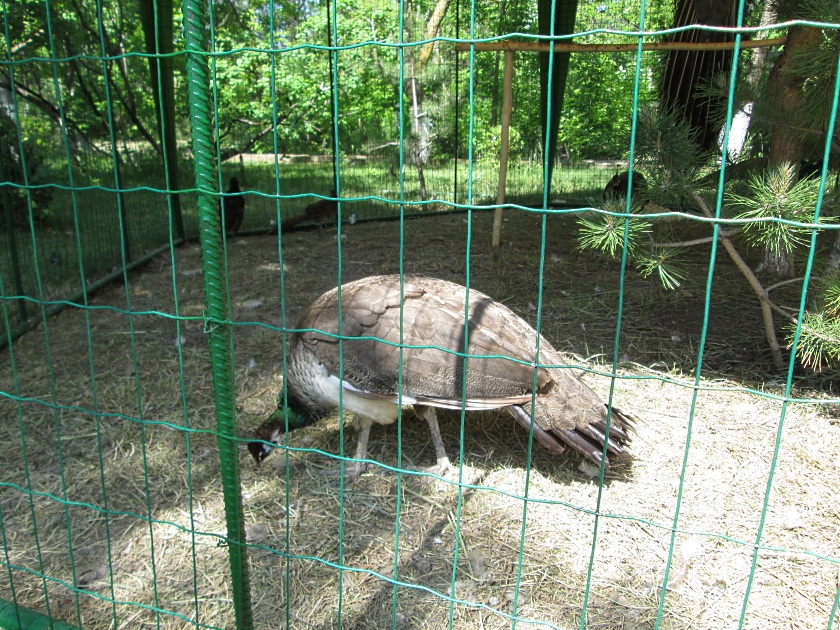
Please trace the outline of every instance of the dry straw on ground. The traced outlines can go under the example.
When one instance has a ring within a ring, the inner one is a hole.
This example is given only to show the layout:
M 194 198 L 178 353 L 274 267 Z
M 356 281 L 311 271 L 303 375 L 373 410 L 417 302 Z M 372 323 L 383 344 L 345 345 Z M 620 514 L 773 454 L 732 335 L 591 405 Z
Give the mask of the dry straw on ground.
M 248 529 L 256 627 L 335 628 L 340 605 L 343 628 L 406 627 L 500 628 L 509 626 L 516 595 L 521 627 L 578 627 L 591 562 L 587 628 L 647 628 L 656 625 L 682 467 L 685 480 L 661 624 L 666 628 L 733 628 L 741 617 L 783 404 L 743 390 L 747 386 L 782 394 L 781 380 L 765 372 L 768 359 L 753 298 L 726 260 L 718 260 L 704 368 L 686 452 L 708 251 L 694 251 L 696 277 L 672 294 L 628 271 L 614 402 L 642 418 L 632 448 L 635 460 L 608 472 L 603 488 L 575 456 L 552 459 L 536 445 L 528 472 L 527 438 L 505 414 L 469 414 L 464 430 L 462 481 L 473 486 L 459 490 L 456 475 L 439 481 L 375 467 L 342 491 L 338 479 L 320 474 L 336 462 L 305 449 L 339 451 L 338 417 L 290 435 L 289 462 L 280 450 L 258 469 L 243 448 L 239 460 Z M 220 629 L 233 626 L 223 507 L 212 405 L 212 386 L 204 324 L 200 251 L 190 244 L 158 259 L 92 299 L 92 311 L 72 309 L 48 321 L 49 349 L 43 329 L 33 330 L 1 353 L 0 389 L 38 402 L 1 401 L 0 445 L 3 467 L 0 499 L 7 563 L 50 576 L 46 583 L 24 570 L 13 571 L 17 601 L 43 611 L 46 588 L 52 615 L 75 623 L 77 602 L 85 629 L 115 627 L 188 627 L 191 619 Z M 825 628 L 837 597 L 840 529 L 840 431 L 836 404 L 789 404 L 743 627 Z M 619 266 L 575 249 L 573 220 L 548 217 L 542 331 L 557 347 L 597 370 L 583 379 L 606 399 L 617 310 Z M 405 271 L 464 281 L 467 217 L 452 215 L 409 221 L 401 247 L 398 222 L 343 227 L 342 280 L 398 270 L 402 253 Z M 472 284 L 535 322 L 538 295 L 541 216 L 509 212 L 501 252 L 495 257 L 488 248 L 490 216 L 478 215 L 473 224 L 470 272 Z M 277 236 L 247 236 L 230 242 L 230 284 L 236 322 L 283 323 Z M 282 382 L 281 333 L 264 326 L 235 327 L 237 419 L 243 437 L 271 411 Z M 310 300 L 336 283 L 338 265 L 334 229 L 283 235 L 285 315 L 290 326 Z M 425 425 L 407 411 L 402 427 L 402 456 L 405 463 L 430 464 L 434 458 Z M 397 466 L 397 426 L 372 430 L 370 458 Z M 831 379 L 811 379 L 797 387 L 797 397 L 836 400 Z M 441 413 L 444 438 L 451 457 L 459 453 L 460 415 Z M 144 311 L 174 313 L 173 275 L 177 283 L 179 313 L 199 319 L 182 322 Z M 356 435 L 348 422 L 344 429 L 345 451 L 352 452 Z M 112 608 L 108 598 L 161 608 L 164 614 L 121 603 Z M 8 572 L 2 572 L 3 597 L 11 598 Z M 128 295 L 134 317 L 102 306 L 125 308 Z

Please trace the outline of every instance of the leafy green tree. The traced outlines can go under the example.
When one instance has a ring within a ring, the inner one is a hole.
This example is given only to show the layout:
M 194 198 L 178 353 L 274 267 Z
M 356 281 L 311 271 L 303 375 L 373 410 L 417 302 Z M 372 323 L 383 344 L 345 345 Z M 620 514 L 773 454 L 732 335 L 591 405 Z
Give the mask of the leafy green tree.
M 120 59 L 107 61 L 111 105 L 120 138 L 142 138 L 157 149 L 157 138 L 154 132 L 154 107 L 150 91 L 138 90 L 137 78 L 144 69 L 144 61 L 136 57 L 121 57 L 129 52 L 143 50 L 143 40 L 138 17 L 133 6 L 122 3 L 103 4 L 102 15 L 98 16 L 96 3 L 69 0 L 65 3 L 44 3 L 25 0 L 15 4 L 14 11 L 9 12 L 10 39 L 8 49 L 5 39 L 0 42 L 0 54 L 15 60 L 41 57 L 67 59 L 57 64 L 33 62 L 15 66 L 13 83 L 11 66 L 0 68 L 0 86 L 15 91 L 19 100 L 35 108 L 57 125 L 64 125 L 74 140 L 82 141 L 92 148 L 96 146 L 95 139 L 108 136 L 108 103 L 106 99 L 101 57 L 103 45 L 106 56 Z
M 306 45 L 328 46 L 328 6 L 292 5 L 273 22 L 267 21 L 261 3 L 248 3 L 238 9 L 235 18 L 226 13 L 219 16 L 215 42 L 217 52 L 227 52 L 246 47 L 270 47 L 272 40 L 279 53 L 272 55 L 247 51 L 218 56 L 215 63 L 219 119 L 220 140 L 230 153 L 253 150 L 270 152 L 275 144 L 271 133 L 275 131 L 280 152 L 330 152 L 332 148 L 332 121 L 330 52 Z M 367 143 L 381 141 L 388 121 L 393 121 L 393 92 L 377 71 L 372 47 L 360 47 L 339 51 L 337 56 L 339 128 L 340 145 L 344 151 L 357 152 Z M 363 0 L 350 0 L 341 3 L 335 24 L 338 46 L 353 44 L 387 20 L 387 14 L 374 10 Z
M 34 139 L 20 138 L 16 124 L 5 107 L 0 107 L 0 181 L 10 182 L 22 186 L 36 186 L 47 183 L 48 169 L 45 164 L 44 151 Z M 5 217 L 0 217 L 0 227 L 8 229 L 16 225 L 28 225 L 30 221 L 30 208 L 32 219 L 38 223 L 43 223 L 49 219 L 49 206 L 52 196 L 52 188 L 34 188 L 27 193 L 23 188 L 2 186 L 2 204 Z

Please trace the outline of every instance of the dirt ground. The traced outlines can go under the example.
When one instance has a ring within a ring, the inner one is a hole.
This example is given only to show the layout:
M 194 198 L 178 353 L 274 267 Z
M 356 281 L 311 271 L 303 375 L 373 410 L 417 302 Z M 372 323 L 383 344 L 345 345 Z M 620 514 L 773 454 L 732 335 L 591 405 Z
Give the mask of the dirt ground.
M 242 445 L 239 463 L 249 540 L 250 579 L 256 628 L 338 628 L 361 628 L 508 628 L 514 615 L 529 627 L 578 628 L 585 605 L 587 628 L 650 628 L 702 628 L 824 628 L 837 608 L 840 555 L 840 416 L 836 375 L 796 373 L 796 401 L 783 405 L 784 376 L 773 371 L 754 297 L 722 252 L 716 264 L 701 378 L 695 383 L 709 253 L 707 246 L 691 249 L 688 281 L 673 293 L 629 270 L 625 277 L 616 380 L 610 379 L 619 299 L 620 264 L 577 249 L 574 218 L 556 215 L 546 219 L 541 332 L 576 364 L 588 385 L 640 419 L 632 445 L 633 461 L 609 470 L 601 486 L 596 472 L 574 456 L 551 457 L 536 444 L 529 458 L 526 435 L 503 413 L 468 414 L 461 434 L 460 413 L 441 412 L 441 429 L 450 458 L 461 463 L 461 473 L 440 479 L 397 473 L 399 436 L 403 464 L 432 464 L 435 456 L 425 423 L 407 411 L 400 427 L 373 427 L 368 457 L 382 463 L 348 486 L 323 473 L 337 464 L 322 453 L 353 452 L 356 435 L 349 418 L 342 430 L 337 416 L 290 435 L 288 459 L 280 449 L 258 468 Z M 91 299 L 91 310 L 69 309 L 0 352 L 0 457 L 0 505 L 4 543 L 3 597 L 51 615 L 88 628 L 187 627 L 230 628 L 234 623 L 217 444 L 199 248 L 193 243 L 161 257 Z M 403 241 L 397 221 L 342 226 L 341 281 L 403 270 L 464 282 L 468 263 L 470 283 L 536 324 L 541 269 L 542 215 L 508 211 L 499 252 L 489 246 L 492 215 L 443 215 L 406 221 Z M 229 243 L 229 277 L 234 327 L 237 421 L 243 439 L 271 412 L 282 385 L 282 333 L 312 300 L 338 280 L 336 228 L 282 234 L 282 285 L 277 236 L 238 236 Z

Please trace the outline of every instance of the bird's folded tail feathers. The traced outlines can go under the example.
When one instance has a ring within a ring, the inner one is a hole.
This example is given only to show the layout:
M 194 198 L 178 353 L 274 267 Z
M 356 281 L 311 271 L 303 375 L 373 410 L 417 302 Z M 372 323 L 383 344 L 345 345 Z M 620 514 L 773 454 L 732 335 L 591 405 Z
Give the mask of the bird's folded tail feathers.
M 603 459 L 604 445 L 606 441 L 607 449 L 606 467 L 610 468 L 610 458 L 626 459 L 631 456 L 625 446 L 631 438 L 634 418 L 613 406 L 609 435 L 606 435 L 606 413 L 602 413 L 604 418 L 581 425 L 576 429 L 562 430 L 555 429 L 548 431 L 540 427 L 538 423 L 534 423 L 534 438 L 551 452 L 555 454 L 562 453 L 568 445 L 589 460 L 600 465 Z M 517 404 L 508 408 L 520 426 L 529 430 L 532 423 L 530 415 L 526 409 Z
M 301 213 L 301 214 L 291 217 L 284 219 L 281 223 L 280 229 L 282 233 L 283 232 L 287 231 L 306 220 L 308 217 L 305 213 Z
M 533 433 L 534 437 L 541 445 L 554 454 L 561 454 L 566 450 L 564 445 L 550 432 L 545 431 L 537 424 L 532 422 L 531 416 L 520 405 L 514 405 L 507 408 L 520 426 L 522 426 L 526 431 L 530 430 L 533 423 Z

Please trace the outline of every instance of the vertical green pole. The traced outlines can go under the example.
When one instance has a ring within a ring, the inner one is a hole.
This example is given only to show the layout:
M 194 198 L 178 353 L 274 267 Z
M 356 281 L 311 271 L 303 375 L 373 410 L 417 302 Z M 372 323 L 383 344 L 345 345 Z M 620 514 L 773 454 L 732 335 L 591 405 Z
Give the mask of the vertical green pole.
M 117 208 L 119 216 L 119 222 L 125 255 L 124 263 L 133 261 L 131 250 L 131 240 L 129 237 L 130 232 L 126 210 L 126 205 L 124 199 L 124 194 L 122 190 L 121 164 L 121 157 L 116 142 L 112 142 L 112 148 L 114 164 L 113 167 L 117 189 Z
M 140 15 L 144 33 L 146 52 L 154 56 L 149 58 L 150 77 L 155 106 L 158 128 L 161 140 L 161 150 L 165 157 L 164 166 L 168 180 L 169 197 L 171 204 L 171 229 L 177 240 L 183 239 L 185 235 L 179 195 L 173 191 L 179 190 L 178 177 L 178 160 L 176 140 L 174 74 L 174 62 L 172 57 L 166 55 L 173 52 L 173 0 L 140 0 L 139 5 Z
M 20 296 L 24 295 L 21 273 L 12 214 L 12 197 L 7 186 L 3 186 L 0 190 L 0 206 L 2 204 L 4 225 L 7 234 L 11 267 L 12 281 L 15 293 Z M 27 321 L 27 313 L 24 299 L 17 299 L 17 313 L 21 324 Z M 6 171 L 4 160 L 0 156 L 0 181 L 10 181 Z
M 207 7 L 203 0 L 184 0 L 184 29 L 188 91 L 199 218 L 199 233 L 203 256 L 204 281 L 217 428 L 227 529 L 227 537 L 237 629 L 253 628 L 242 502 L 238 469 L 238 453 L 235 428 L 235 411 L 233 377 L 233 353 L 220 221 L 214 197 L 209 193 L 216 190 L 217 170 L 212 129 L 213 113 L 210 95 L 210 80 L 207 56 L 209 49 Z

